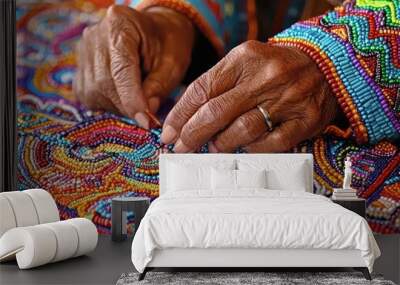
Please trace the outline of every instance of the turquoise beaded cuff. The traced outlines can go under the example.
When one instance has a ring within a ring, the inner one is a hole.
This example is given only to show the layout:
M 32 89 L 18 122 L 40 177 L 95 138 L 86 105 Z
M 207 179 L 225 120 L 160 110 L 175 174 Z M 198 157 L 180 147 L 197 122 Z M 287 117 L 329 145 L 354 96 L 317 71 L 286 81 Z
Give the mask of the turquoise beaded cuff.
M 400 129 L 399 114 L 395 112 L 400 80 L 400 76 L 398 48 L 399 42 L 393 41 L 393 37 L 400 37 L 399 22 L 399 3 L 395 1 L 359 1 L 356 3 L 348 1 L 346 5 L 324 15 L 295 25 L 279 34 L 270 40 L 272 43 L 299 48 L 308 54 L 318 65 L 325 76 L 349 121 L 354 134 L 359 143 L 376 143 L 383 139 L 400 139 Z M 390 3 L 397 9 L 382 11 L 381 7 L 371 7 L 371 2 L 383 2 Z M 386 28 L 386 34 L 375 28 L 382 25 L 382 23 L 391 23 L 379 29 Z

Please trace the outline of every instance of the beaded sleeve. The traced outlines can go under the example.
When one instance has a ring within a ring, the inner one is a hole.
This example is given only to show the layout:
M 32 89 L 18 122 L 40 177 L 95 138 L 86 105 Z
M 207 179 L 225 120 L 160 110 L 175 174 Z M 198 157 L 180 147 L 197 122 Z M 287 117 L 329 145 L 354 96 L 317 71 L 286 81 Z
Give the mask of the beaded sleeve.
M 359 143 L 376 143 L 383 139 L 396 140 L 400 138 L 400 25 L 400 4 L 398 0 L 358 0 L 345 2 L 344 5 L 324 15 L 301 22 L 295 24 L 270 40 L 274 44 L 296 47 L 308 54 L 316 63 L 324 74 L 343 111 L 348 119 L 352 132 Z
M 155 6 L 164 6 L 175 10 L 186 15 L 196 25 L 198 29 L 210 42 L 214 47 L 221 57 L 227 50 L 247 39 L 252 39 L 256 38 L 257 32 L 257 23 L 255 13 L 255 4 L 254 0 L 232 0 L 228 1 L 224 0 L 116 0 L 116 4 L 126 4 L 140 10 Z

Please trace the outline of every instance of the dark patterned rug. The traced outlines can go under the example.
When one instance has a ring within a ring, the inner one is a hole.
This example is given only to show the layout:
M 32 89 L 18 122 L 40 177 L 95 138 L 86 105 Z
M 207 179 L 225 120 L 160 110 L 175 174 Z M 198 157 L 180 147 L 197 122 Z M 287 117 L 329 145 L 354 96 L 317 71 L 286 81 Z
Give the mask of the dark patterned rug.
M 338 284 L 343 285 L 356 285 L 360 284 L 379 285 L 396 285 L 392 281 L 384 280 L 382 276 L 378 275 L 372 275 L 373 281 L 366 280 L 361 273 L 357 272 L 148 272 L 144 280 L 138 282 L 138 273 L 134 273 L 122 274 L 116 285 L 128 285 L 141 284 L 139 285 L 151 284 L 164 285 L 162 284 L 177 285 L 195 284 L 232 285 L 238 284 L 242 285 L 251 284 L 286 285 L 309 284 L 334 285 Z

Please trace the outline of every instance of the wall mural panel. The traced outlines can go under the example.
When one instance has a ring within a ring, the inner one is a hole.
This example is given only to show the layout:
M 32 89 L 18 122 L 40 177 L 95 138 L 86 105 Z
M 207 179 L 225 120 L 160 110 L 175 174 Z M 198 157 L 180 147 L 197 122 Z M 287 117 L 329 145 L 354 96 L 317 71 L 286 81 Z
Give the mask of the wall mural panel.
M 63 219 L 82 216 L 92 219 L 100 231 L 106 233 L 110 232 L 110 199 L 116 196 L 145 196 L 156 199 L 158 193 L 158 156 L 160 152 L 159 129 L 144 130 L 136 126 L 134 121 L 110 113 L 86 110 L 74 97 L 71 86 L 75 70 L 74 46 L 84 28 L 100 19 L 110 1 L 83 1 L 77 0 L 57 3 L 21 4 L 17 7 L 17 41 L 18 141 L 18 188 L 22 189 L 39 187 L 51 192 L 57 203 Z M 341 185 L 343 178 L 343 160 L 349 154 L 353 163 L 353 186 L 358 189 L 358 195 L 367 199 L 368 208 L 367 212 L 369 224 L 376 233 L 400 233 L 400 154 L 397 146 L 389 142 L 381 142 L 372 147 L 360 146 L 353 142 L 326 134 L 297 147 L 294 152 L 313 152 L 315 162 L 314 171 L 314 191 L 330 197 L 333 188 Z

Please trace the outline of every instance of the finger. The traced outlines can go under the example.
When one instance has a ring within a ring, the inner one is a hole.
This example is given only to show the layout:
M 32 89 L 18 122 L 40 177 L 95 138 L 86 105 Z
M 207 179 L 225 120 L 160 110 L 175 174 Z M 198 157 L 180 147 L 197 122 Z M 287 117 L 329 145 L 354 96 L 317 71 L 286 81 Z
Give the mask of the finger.
M 254 142 L 243 148 L 250 153 L 263 153 L 280 152 L 284 152 L 288 151 L 302 141 L 308 138 L 310 134 L 309 129 L 303 120 L 295 119 L 283 123 L 278 127 L 271 132 L 265 134 L 258 139 Z
M 78 83 L 80 87 L 81 93 L 80 97 L 82 102 L 86 107 L 91 108 L 95 108 L 96 106 L 94 98 L 91 96 L 93 92 L 94 72 L 93 67 L 93 63 L 91 57 L 91 51 L 88 50 L 88 44 L 90 35 L 89 30 L 92 27 L 86 27 L 83 32 L 82 39 L 79 44 L 79 59 L 78 57 L 80 67 L 79 74 L 80 78 L 80 82 Z
M 154 97 L 158 97 L 165 98 L 177 87 L 179 83 L 182 79 L 184 72 L 184 67 L 180 66 L 171 58 L 165 55 L 159 62 L 156 66 L 147 76 L 143 83 L 143 91 L 146 98 Z
M 126 23 L 127 20 L 119 15 L 118 10 L 122 8 L 118 6 L 113 6 L 108 11 L 110 22 L 110 33 L 109 44 L 110 60 L 111 74 L 113 79 L 123 107 L 128 117 L 136 119 L 141 126 L 145 128 L 149 128 L 149 117 L 144 113 L 148 108 L 148 104 L 144 97 L 141 84 L 140 60 L 138 53 L 139 46 L 138 41 L 134 38 L 139 38 L 135 28 L 127 29 L 127 27 L 132 27 L 132 23 Z
M 82 74 L 81 70 L 82 70 L 81 60 L 82 56 L 81 53 L 81 49 L 82 39 L 77 42 L 77 43 L 75 47 L 76 65 L 76 70 L 74 79 L 72 83 L 72 89 L 74 92 L 77 99 L 82 100 L 81 95 L 82 97 L 82 87 L 83 89 L 82 80 L 83 82 Z
M 162 101 L 177 87 L 179 83 L 182 79 L 184 72 L 181 68 L 177 66 L 174 61 L 166 59 L 169 57 L 164 57 L 158 65 L 158 67 L 148 75 L 143 83 L 143 89 L 144 95 L 147 100 L 149 107 L 150 112 L 154 114 L 159 108 Z
M 122 105 L 115 87 L 113 83 L 108 80 L 98 80 L 96 84 L 98 88 L 91 94 L 92 98 L 97 98 L 93 101 L 102 109 L 110 111 L 116 114 L 127 116 Z
M 158 97 L 150 97 L 148 100 L 149 108 L 150 112 L 154 114 L 157 112 L 160 106 L 161 102 L 160 103 L 160 98 Z
M 210 152 L 231 152 L 241 146 L 244 146 L 254 141 L 262 135 L 268 131 L 268 128 L 263 115 L 258 108 L 254 108 L 239 117 L 230 125 L 222 132 L 218 135 L 209 148 Z M 268 109 L 269 102 L 264 103 L 259 105 L 266 110 Z
M 82 71 L 83 66 L 82 68 L 81 54 L 81 50 L 80 46 L 81 44 L 81 40 L 76 47 L 76 51 L 75 53 L 77 56 L 77 67 L 75 75 L 73 82 L 73 90 L 75 95 L 77 99 L 83 103 L 84 99 L 83 89 L 84 79 Z
M 121 114 L 126 116 L 125 110 L 122 105 L 111 75 L 109 67 L 110 65 L 110 60 L 109 55 L 106 44 L 107 44 L 107 39 L 104 33 L 101 33 L 99 30 L 104 29 L 103 23 L 101 23 L 97 31 L 93 31 L 94 35 L 93 42 L 94 49 L 93 50 L 93 62 L 94 80 L 96 87 L 96 94 L 93 94 L 93 98 L 98 101 L 101 108 L 105 109 L 117 114 Z
M 102 81 L 106 79 L 110 80 L 111 78 L 110 70 L 109 65 L 110 67 L 110 61 L 107 43 L 107 39 L 105 34 L 101 33 L 101 29 L 105 29 L 101 22 L 99 29 L 92 30 L 93 35 L 91 43 L 91 52 L 93 60 L 93 69 L 94 73 L 95 81 L 96 82 Z
M 234 87 L 238 77 L 237 68 L 232 68 L 227 59 L 223 59 L 207 72 L 202 75 L 191 84 L 190 84 L 181 98 L 170 112 L 165 120 L 161 137 L 162 142 L 168 144 L 176 141 L 182 128 L 195 113 L 205 104 L 210 100 L 220 95 Z
M 92 55 L 91 57 L 92 51 L 90 47 L 90 43 L 94 40 L 92 34 L 96 32 L 94 31 L 96 30 L 95 26 L 90 26 L 85 28 L 83 32 L 83 36 L 84 42 L 82 42 L 81 48 L 83 52 L 84 57 L 79 59 L 84 61 L 85 62 L 83 72 L 84 72 L 84 76 L 86 80 L 86 84 L 93 84 L 94 80 L 94 58 Z
M 208 141 L 233 121 L 238 116 L 248 111 L 257 105 L 256 100 L 252 97 L 243 96 L 243 93 L 239 87 L 234 89 L 230 90 L 222 95 L 212 99 L 200 108 L 189 120 L 184 126 L 174 149 L 175 152 L 189 152 L 197 150 L 202 145 Z
M 91 42 L 91 48 L 93 43 L 94 50 L 89 50 L 88 44 L 85 44 L 83 48 L 86 50 L 84 59 L 81 60 L 85 61 L 83 73 L 85 79 L 84 83 L 85 103 L 88 108 L 97 110 L 99 109 L 103 110 L 118 111 L 110 100 L 107 99 L 106 96 L 112 96 L 113 92 L 116 93 L 115 88 L 108 87 L 114 85 L 110 83 L 111 79 L 110 73 L 104 70 L 108 70 L 107 66 L 104 62 L 104 56 L 99 45 L 99 39 L 96 32 L 96 26 L 85 29 L 84 35 L 91 34 L 90 41 L 86 39 L 86 43 Z

